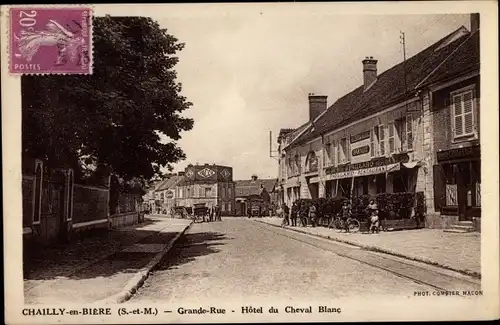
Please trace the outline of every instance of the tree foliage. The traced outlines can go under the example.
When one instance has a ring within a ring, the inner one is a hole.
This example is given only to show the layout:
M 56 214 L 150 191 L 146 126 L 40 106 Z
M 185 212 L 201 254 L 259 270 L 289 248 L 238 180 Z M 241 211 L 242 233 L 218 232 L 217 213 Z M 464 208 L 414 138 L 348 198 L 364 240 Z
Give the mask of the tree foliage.
M 185 158 L 183 151 L 177 146 L 176 141 L 180 139 L 180 132 L 192 129 L 193 119 L 181 117 L 181 113 L 192 105 L 181 93 L 181 84 L 177 82 L 174 67 L 179 62 L 175 54 L 185 46 L 150 18 L 136 17 L 106 17 L 94 17 L 93 24 L 93 75 L 22 76 L 23 120 L 23 154 L 30 157 L 43 158 L 51 165 L 77 168 L 82 167 L 106 168 L 126 179 L 138 178 L 149 179 L 161 175 L 160 167 L 172 169 L 171 164 Z M 161 133 L 169 138 L 169 142 L 161 142 Z

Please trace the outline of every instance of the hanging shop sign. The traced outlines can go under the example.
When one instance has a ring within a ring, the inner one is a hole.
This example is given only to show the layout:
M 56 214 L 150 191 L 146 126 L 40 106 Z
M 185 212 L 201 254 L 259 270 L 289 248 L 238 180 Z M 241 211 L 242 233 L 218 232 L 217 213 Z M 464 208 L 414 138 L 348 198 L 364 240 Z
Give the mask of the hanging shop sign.
M 166 200 L 167 199 L 171 199 L 174 198 L 174 192 L 172 190 L 168 190 L 165 195 Z
M 476 158 L 480 158 L 480 147 L 481 146 L 477 145 L 475 146 L 471 146 L 441 151 L 437 151 L 437 160 L 440 161 L 452 160 L 457 159 Z

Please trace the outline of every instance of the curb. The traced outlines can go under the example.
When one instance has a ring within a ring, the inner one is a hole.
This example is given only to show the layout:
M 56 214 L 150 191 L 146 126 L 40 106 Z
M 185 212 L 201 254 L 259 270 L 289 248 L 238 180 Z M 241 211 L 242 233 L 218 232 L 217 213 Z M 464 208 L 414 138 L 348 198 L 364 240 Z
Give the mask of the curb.
M 347 240 L 340 239 L 328 236 L 317 234 L 313 234 L 303 230 L 299 229 L 295 229 L 288 227 L 282 227 L 285 229 L 296 232 L 313 236 L 334 241 L 358 247 L 367 250 L 390 255 L 414 261 L 419 262 L 449 270 L 478 279 L 481 279 L 481 274 L 473 271 L 458 269 L 454 267 L 431 260 L 419 257 L 412 256 L 406 255 L 389 250 L 373 246 L 360 244 L 356 242 Z M 276 227 L 283 228 L 279 225 L 265 222 L 265 221 L 254 220 L 254 221 Z
M 181 236 L 192 226 L 193 222 L 192 221 L 180 232 L 166 245 L 162 251 L 155 255 L 155 257 L 144 267 L 139 271 L 136 274 L 133 278 L 128 281 L 123 290 L 116 294 L 102 300 L 98 301 L 94 303 L 101 304 L 119 304 L 124 302 L 130 299 L 135 292 L 142 286 L 144 282 L 148 277 L 151 271 L 162 259 L 166 255 Z

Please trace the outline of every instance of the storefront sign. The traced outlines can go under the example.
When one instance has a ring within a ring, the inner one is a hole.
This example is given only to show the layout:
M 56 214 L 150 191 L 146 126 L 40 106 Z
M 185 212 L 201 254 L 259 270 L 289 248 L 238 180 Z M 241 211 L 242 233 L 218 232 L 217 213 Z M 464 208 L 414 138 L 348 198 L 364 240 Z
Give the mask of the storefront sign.
M 368 154 L 370 151 L 370 146 L 368 145 L 364 145 L 364 146 L 356 148 L 352 150 L 352 156 L 357 156 L 365 154 Z
M 473 158 L 479 158 L 480 156 L 480 147 L 481 146 L 477 145 L 476 146 L 472 146 L 441 151 L 437 151 L 437 160 L 439 161 L 443 161 L 456 159 Z
M 363 176 L 374 175 L 384 173 L 391 171 L 396 171 L 400 169 L 400 164 L 396 162 L 396 164 L 381 166 L 374 167 L 362 169 L 348 171 L 336 173 L 331 175 L 327 176 L 327 180 L 341 179 L 346 178 L 359 177 Z
M 350 136 L 350 140 L 351 144 L 354 143 L 367 139 L 369 139 L 371 135 L 369 130 L 362 132 L 355 135 Z
M 409 156 L 406 154 L 400 154 L 402 155 L 397 155 L 389 157 L 379 158 L 359 163 L 351 164 L 344 165 L 335 167 L 329 167 L 325 169 L 325 174 L 335 174 L 350 171 L 369 168 L 384 166 L 396 163 L 405 162 L 409 162 Z

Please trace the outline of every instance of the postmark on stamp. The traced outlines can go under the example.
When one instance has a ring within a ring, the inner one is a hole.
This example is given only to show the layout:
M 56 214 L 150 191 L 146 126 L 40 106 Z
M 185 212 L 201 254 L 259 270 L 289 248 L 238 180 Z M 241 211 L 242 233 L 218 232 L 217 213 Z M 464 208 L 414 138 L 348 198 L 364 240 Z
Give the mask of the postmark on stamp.
M 10 59 L 9 71 L 13 74 L 92 74 L 92 9 L 88 7 L 19 7 L 10 9 L 9 17 L 10 37 L 9 55 Z

